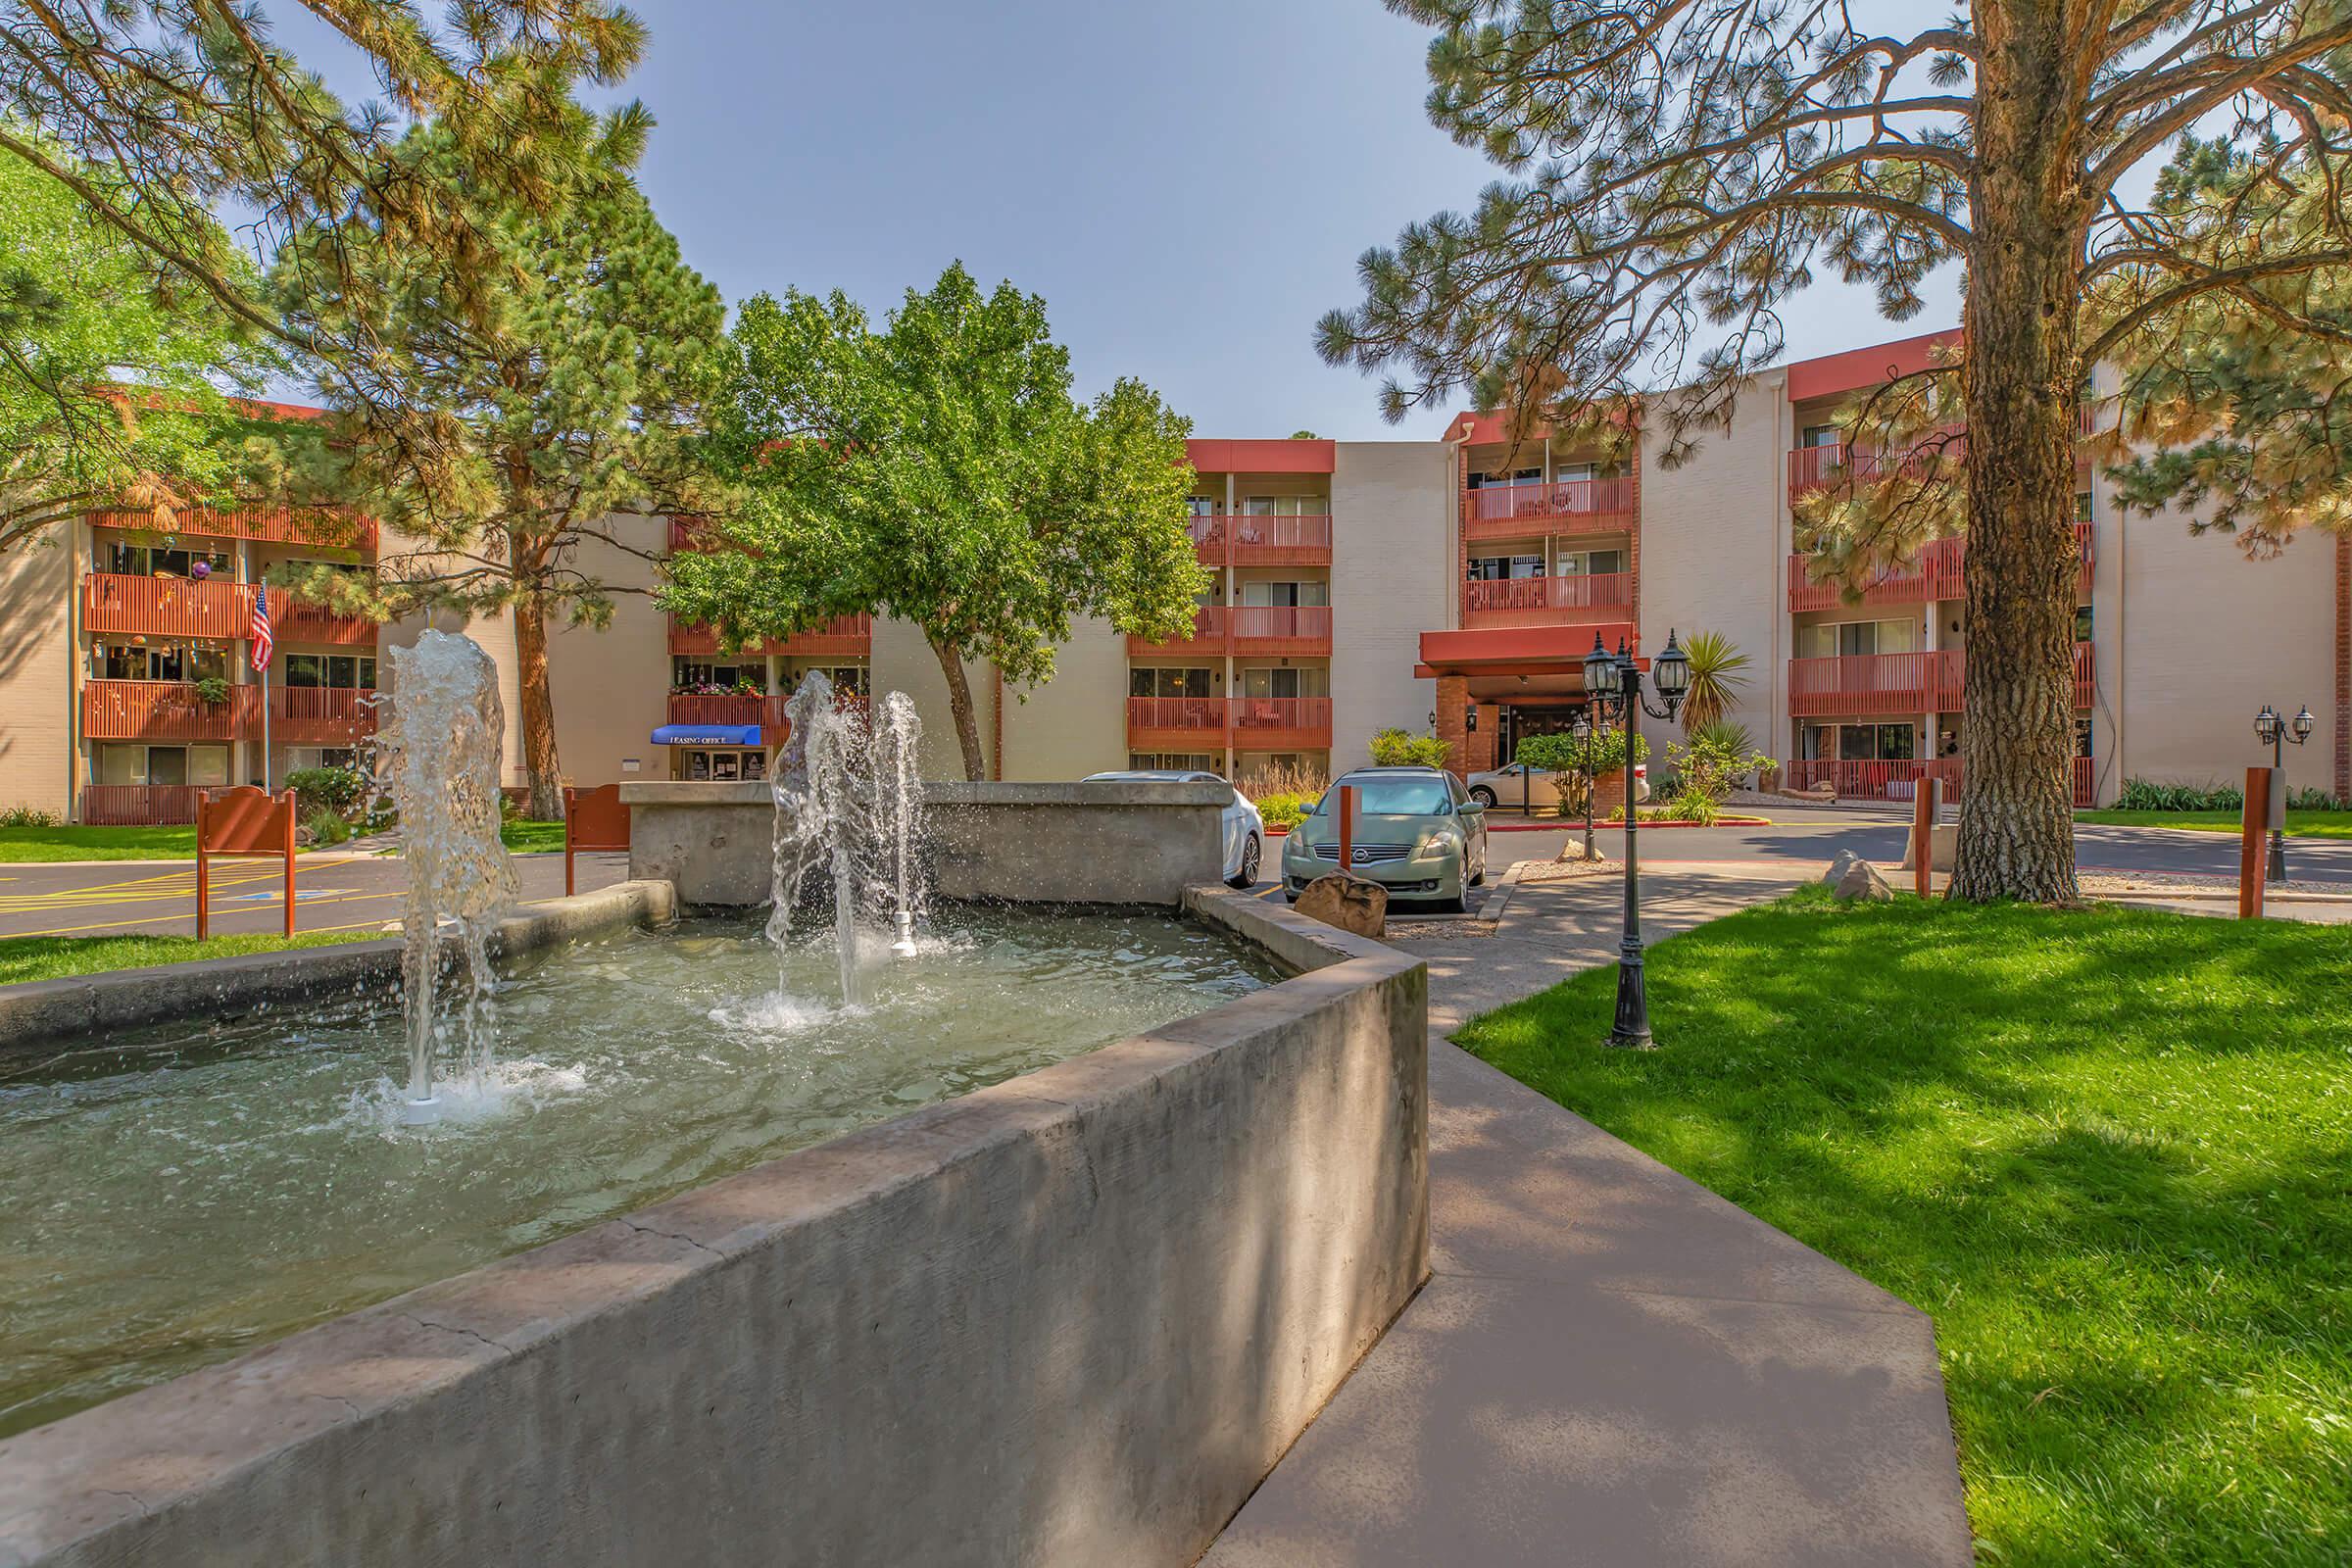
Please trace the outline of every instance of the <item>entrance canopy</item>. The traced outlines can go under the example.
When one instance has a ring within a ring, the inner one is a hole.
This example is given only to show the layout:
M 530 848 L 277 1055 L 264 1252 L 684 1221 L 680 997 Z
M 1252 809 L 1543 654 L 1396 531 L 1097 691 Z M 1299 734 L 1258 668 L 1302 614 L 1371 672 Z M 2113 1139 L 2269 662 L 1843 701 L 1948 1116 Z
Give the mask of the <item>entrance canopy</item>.
M 1485 628 L 1423 632 L 1420 638 L 1420 662 L 1413 672 L 1420 678 L 1462 676 L 1478 679 L 1493 677 L 1529 677 L 1524 686 L 1532 687 L 1538 676 L 1554 695 L 1582 694 L 1582 663 L 1598 634 L 1603 646 L 1614 651 L 1621 639 L 1631 646 L 1637 629 L 1630 623 L 1606 622 L 1582 624 Z

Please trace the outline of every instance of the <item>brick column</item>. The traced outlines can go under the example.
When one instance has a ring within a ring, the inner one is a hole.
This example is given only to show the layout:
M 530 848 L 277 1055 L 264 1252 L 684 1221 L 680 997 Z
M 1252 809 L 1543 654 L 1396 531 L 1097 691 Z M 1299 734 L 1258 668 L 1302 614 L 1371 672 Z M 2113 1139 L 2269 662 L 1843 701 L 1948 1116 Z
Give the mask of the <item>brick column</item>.
M 1499 709 L 1496 705 L 1482 703 L 1477 705 L 1478 729 L 1466 736 L 1467 772 L 1490 771 L 1494 767 L 1498 749 Z
M 1468 703 L 1465 677 L 1458 675 L 1440 675 L 1436 681 L 1436 735 L 1447 748 L 1447 768 L 1458 777 L 1466 777 L 1469 770 L 1470 745 L 1471 737 L 1466 733 L 1465 714 Z

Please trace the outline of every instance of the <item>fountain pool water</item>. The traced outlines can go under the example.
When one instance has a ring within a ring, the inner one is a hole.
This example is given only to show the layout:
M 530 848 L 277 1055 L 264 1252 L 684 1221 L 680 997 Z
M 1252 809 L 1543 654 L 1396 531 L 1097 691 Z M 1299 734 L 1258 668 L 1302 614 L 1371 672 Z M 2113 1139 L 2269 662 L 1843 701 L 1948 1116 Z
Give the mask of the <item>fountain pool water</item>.
M 150 1028 L 0 1071 L 0 1299 L 11 1304 L 0 1350 L 0 1435 L 35 1425 L 361 1305 L 625 1212 L 799 1146 L 1043 1066 L 1243 994 L 1277 977 L 1262 956 L 1201 926 L 1166 917 L 951 909 L 910 956 L 876 974 L 860 1006 L 831 1005 L 835 956 L 824 930 L 776 950 L 754 920 L 695 920 L 656 933 L 633 930 L 550 951 L 496 986 L 502 1054 L 473 1096 L 460 1077 L 440 1085 L 442 1120 L 431 1128 L 402 1125 L 406 1090 L 384 1078 L 407 1037 L 386 1002 Z

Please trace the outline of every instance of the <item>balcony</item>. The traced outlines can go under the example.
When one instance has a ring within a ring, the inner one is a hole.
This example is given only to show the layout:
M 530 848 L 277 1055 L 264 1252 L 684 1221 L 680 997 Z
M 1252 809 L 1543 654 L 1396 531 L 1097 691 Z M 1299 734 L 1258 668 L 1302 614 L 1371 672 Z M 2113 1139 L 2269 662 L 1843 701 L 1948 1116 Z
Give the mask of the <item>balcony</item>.
M 1332 743 L 1332 710 L 1330 698 L 1171 698 L 1134 697 L 1128 698 L 1127 727 L 1129 748 L 1140 751 L 1199 751 L 1232 749 L 1252 752 L 1329 749 Z
M 1634 484 L 1630 475 L 1609 478 L 1539 484 L 1493 485 L 1464 490 L 1461 494 L 1464 538 L 1471 540 L 1513 539 L 1545 535 L 1625 532 L 1636 526 L 1637 509 Z
M 1127 640 L 1129 655 L 1169 656 L 1195 655 L 1221 658 L 1230 653 L 1230 609 L 1222 606 L 1202 606 L 1196 610 L 1192 639 L 1156 639 L 1130 635 Z
M 224 510 L 195 509 L 172 514 L 167 523 L 145 511 L 91 512 L 86 519 L 91 525 L 146 533 L 169 532 L 175 535 L 357 550 L 371 554 L 378 545 L 378 528 L 373 518 L 353 519 L 333 514 L 300 512 L 279 508 Z
M 780 744 L 789 727 L 783 711 L 788 696 L 781 694 L 755 695 L 672 693 L 667 700 L 667 723 L 688 725 L 760 726 L 762 744 Z
M 259 735 L 262 687 L 252 684 L 231 686 L 226 700 L 217 704 L 201 701 L 194 683 L 102 679 L 87 681 L 82 688 L 82 733 L 87 739 L 164 742 L 227 741 Z
M 1243 696 L 1230 699 L 1232 747 L 1238 752 L 1255 752 L 1328 749 L 1333 743 L 1332 702 L 1330 698 L 1266 698 Z
M 369 690 L 272 686 L 269 690 L 270 732 L 272 746 L 283 744 L 348 746 L 373 734 L 376 728 L 376 692 Z M 258 726 L 248 733 L 258 739 Z
M 1129 697 L 1126 725 L 1130 750 L 1154 751 L 1186 751 L 1222 750 L 1228 742 L 1228 703 L 1222 698 L 1190 698 Z
M 1920 444 L 1907 453 L 1895 454 L 1839 443 L 1793 449 L 1788 453 L 1788 498 L 1793 502 L 1808 492 L 1843 483 L 1870 484 L 1902 473 L 1914 478 L 1925 477 L 1937 454 L 1961 464 L 1966 456 L 1966 426 L 1954 423 L 1923 436 Z M 2078 410 L 2077 438 L 2087 437 L 2102 428 L 2099 408 L 2086 405 Z M 2075 466 L 2079 476 L 2088 472 L 2092 463 L 2088 452 L 2077 451 Z
M 735 652 L 752 657 L 777 656 L 812 659 L 863 659 L 871 656 L 872 616 L 859 614 L 836 617 L 820 627 L 781 638 L 770 638 L 750 644 Z M 672 655 L 711 655 L 721 652 L 715 631 L 707 625 L 682 624 L 673 617 L 669 621 L 668 644 Z
M 1280 656 L 1328 656 L 1332 651 L 1333 611 L 1328 607 L 1260 607 L 1243 606 L 1230 608 L 1232 653 L 1237 656 L 1250 655 Z
M 1614 573 L 1468 581 L 1463 584 L 1462 627 L 1471 628 L 1592 623 L 1628 620 L 1633 589 L 1632 573 Z
M 1328 565 L 1332 563 L 1333 521 L 1331 515 L 1273 515 L 1244 514 L 1216 520 L 1226 523 L 1225 536 L 1229 543 L 1231 564 L 1238 566 Z
M 93 633 L 233 640 L 248 636 L 254 585 L 95 572 L 81 578 L 82 629 Z M 377 639 L 377 624 L 363 616 L 340 614 L 314 604 L 297 601 L 283 589 L 269 589 L 273 637 L 280 645 L 305 643 L 372 647 Z
M 1916 799 L 1920 780 L 1933 777 L 1943 780 L 1946 805 L 1958 802 L 1964 773 L 1959 758 L 1927 760 L 1799 760 L 1788 762 L 1785 782 L 1792 789 L 1811 789 L 1828 782 L 1840 798 L 1908 801 Z M 2095 805 L 2096 770 L 2094 758 L 2079 757 L 2072 760 L 2074 805 L 2080 808 Z
M 91 784 L 82 789 L 79 822 L 89 825 L 192 825 L 205 787 L 181 785 L 117 785 Z
M 1800 717 L 1867 717 L 1881 714 L 1959 710 L 1965 706 L 1965 662 L 1963 650 L 1940 650 L 1932 652 L 1800 659 L 1788 661 L 1789 714 Z M 2091 707 L 2095 698 L 2095 661 L 2093 644 L 2077 643 L 2073 658 L 2073 705 L 2078 710 Z
M 1917 563 L 1883 570 L 1873 576 L 1859 601 L 1865 607 L 1911 605 L 1965 598 L 1966 536 L 1962 535 L 1932 541 L 1922 550 Z M 1798 553 L 1788 559 L 1788 609 L 1793 612 L 1847 608 L 1839 583 L 1812 581 L 1807 570 L 1809 558 Z M 2084 521 L 2074 526 L 2082 562 L 2077 592 L 2084 599 L 2090 596 L 2093 581 L 2095 525 Z

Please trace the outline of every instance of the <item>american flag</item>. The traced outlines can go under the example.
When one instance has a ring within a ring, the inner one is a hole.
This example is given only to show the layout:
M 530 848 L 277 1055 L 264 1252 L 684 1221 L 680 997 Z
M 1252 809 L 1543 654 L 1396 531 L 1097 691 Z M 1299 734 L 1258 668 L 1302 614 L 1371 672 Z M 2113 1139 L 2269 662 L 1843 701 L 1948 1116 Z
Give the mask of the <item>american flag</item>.
M 248 633 L 252 644 L 250 660 L 251 667 L 257 671 L 266 671 L 270 662 L 273 650 L 273 641 L 266 589 L 257 586 L 252 598 L 252 611 Z

